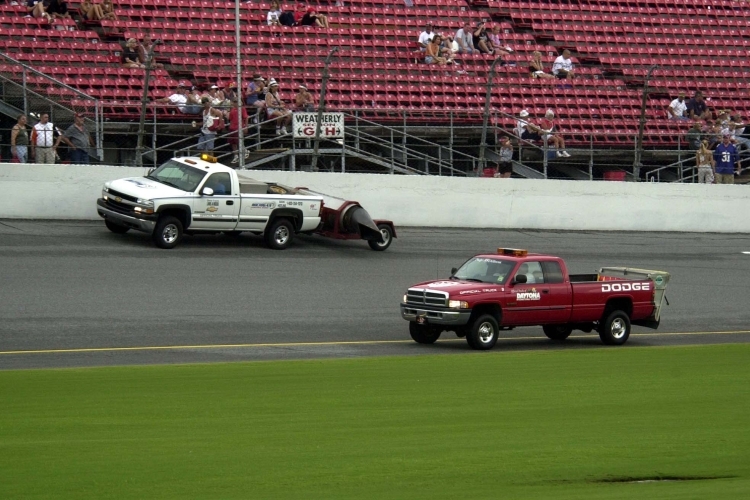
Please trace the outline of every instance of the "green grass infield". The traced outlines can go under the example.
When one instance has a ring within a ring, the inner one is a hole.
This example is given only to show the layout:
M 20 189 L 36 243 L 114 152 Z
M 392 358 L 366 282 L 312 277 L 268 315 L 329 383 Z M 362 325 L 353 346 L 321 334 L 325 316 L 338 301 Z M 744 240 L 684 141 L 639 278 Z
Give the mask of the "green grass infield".
M 750 345 L 501 352 L 430 356 L 192 365 L 148 366 L 0 372 L 0 498 L 148 499 L 157 498 L 388 498 L 709 499 L 750 499 Z

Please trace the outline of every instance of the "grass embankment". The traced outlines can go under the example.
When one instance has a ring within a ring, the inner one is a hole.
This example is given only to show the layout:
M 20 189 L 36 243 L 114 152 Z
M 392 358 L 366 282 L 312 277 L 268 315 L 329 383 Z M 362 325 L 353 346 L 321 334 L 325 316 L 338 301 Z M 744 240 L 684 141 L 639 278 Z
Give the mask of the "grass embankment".
M 469 353 L 464 355 L 177 366 L 158 366 L 0 372 L 0 498 L 441 498 L 750 498 L 750 345 L 636 349 L 632 348 L 508 353 Z M 728 476 L 724 479 L 637 483 L 598 482 L 607 479 Z

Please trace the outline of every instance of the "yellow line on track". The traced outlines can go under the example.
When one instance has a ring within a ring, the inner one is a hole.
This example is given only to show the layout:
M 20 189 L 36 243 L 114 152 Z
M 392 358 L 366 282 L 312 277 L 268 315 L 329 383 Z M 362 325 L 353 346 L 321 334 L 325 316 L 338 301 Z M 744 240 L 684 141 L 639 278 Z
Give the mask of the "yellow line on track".
M 32 350 L 0 351 L 0 355 L 41 354 L 76 353 L 104 352 L 143 351 L 170 350 L 210 349 L 243 348 L 264 348 L 330 346 L 366 345 L 412 343 L 411 339 L 401 340 L 339 341 L 278 343 L 227 344 L 154 346 L 115 347 L 87 348 L 53 349 Z M 750 334 L 750 330 L 733 331 L 693 332 L 647 333 L 632 334 L 635 337 L 653 337 L 715 335 Z M 525 337 L 500 337 L 498 341 L 538 340 L 546 338 L 542 336 L 529 336 Z M 570 338 L 595 338 L 599 335 L 587 334 L 585 335 L 576 335 Z M 464 341 L 464 339 L 446 339 L 441 342 Z

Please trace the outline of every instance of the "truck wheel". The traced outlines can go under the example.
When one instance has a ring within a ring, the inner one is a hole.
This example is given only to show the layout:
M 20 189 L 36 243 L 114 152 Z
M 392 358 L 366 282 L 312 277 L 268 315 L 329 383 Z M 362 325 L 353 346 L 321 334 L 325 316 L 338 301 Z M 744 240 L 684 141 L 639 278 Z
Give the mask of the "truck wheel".
M 285 218 L 281 218 L 275 220 L 270 226 L 264 235 L 266 243 L 271 249 L 280 250 L 286 249 L 292 242 L 294 235 L 294 228 L 291 222 Z
M 382 243 L 374 241 L 367 241 L 371 249 L 377 251 L 383 251 L 387 249 L 390 245 L 392 241 L 393 237 L 393 233 L 391 227 L 387 224 L 382 223 L 377 225 L 378 229 L 379 229 L 383 239 Z
M 105 225 L 108 230 L 116 234 L 123 234 L 129 232 L 130 228 L 113 222 L 105 219 Z
M 603 343 L 607 345 L 623 345 L 628 339 L 630 334 L 631 326 L 629 318 L 627 314 L 620 310 L 615 310 L 609 314 L 603 323 L 599 326 L 599 335 Z
M 412 338 L 415 342 L 423 344 L 432 344 L 438 340 L 441 334 L 441 331 L 428 325 L 420 325 L 414 322 L 409 322 L 409 331 Z
M 473 324 L 470 331 L 466 336 L 468 344 L 474 349 L 481 350 L 489 350 L 495 345 L 498 339 L 499 327 L 495 318 L 492 315 L 486 314 L 479 317 Z
M 183 226 L 178 218 L 171 216 L 162 216 L 159 220 L 152 235 L 153 241 L 159 248 L 168 249 L 174 248 L 181 241 L 183 233 Z
M 561 325 L 543 325 L 543 330 L 545 334 L 548 338 L 553 340 L 560 341 L 564 340 L 570 335 L 572 331 L 572 327 L 568 325 L 563 324 Z

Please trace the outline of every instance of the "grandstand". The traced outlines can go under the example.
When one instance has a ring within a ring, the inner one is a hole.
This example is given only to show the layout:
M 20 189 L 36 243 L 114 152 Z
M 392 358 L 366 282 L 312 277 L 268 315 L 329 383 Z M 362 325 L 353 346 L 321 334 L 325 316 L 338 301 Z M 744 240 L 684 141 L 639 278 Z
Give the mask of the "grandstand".
M 750 17 L 745 0 L 692 0 L 679 7 L 668 0 L 560 0 L 556 1 L 422 0 L 412 6 L 381 0 L 349 0 L 335 4 L 321 1 L 317 8 L 328 15 L 331 29 L 267 26 L 268 2 L 249 1 L 241 4 L 243 79 L 257 72 L 278 80 L 287 99 L 298 84 L 305 83 L 316 96 L 319 91 L 324 60 L 332 47 L 340 47 L 331 62 L 326 102 L 329 109 L 358 110 L 356 115 L 382 124 L 423 129 L 424 124 L 462 130 L 450 138 L 450 146 L 469 151 L 477 142 L 492 55 L 459 56 L 460 65 L 442 66 L 423 64 L 415 42 L 426 21 L 432 21 L 438 33 L 454 34 L 463 21 L 499 23 L 504 43 L 515 49 L 496 70 L 491 97 L 492 125 L 510 133 L 520 109 L 540 118 L 548 108 L 555 110 L 569 147 L 602 151 L 608 162 L 632 164 L 635 137 L 638 133 L 644 77 L 651 65 L 658 65 L 650 81 L 643 144 L 648 151 L 668 152 L 648 156 L 653 165 L 665 165 L 679 158 L 670 152 L 684 149 L 688 122 L 667 120 L 665 110 L 678 91 L 704 91 L 713 109 L 730 109 L 746 118 L 750 109 L 748 70 L 743 63 L 750 51 Z M 227 83 L 235 79 L 235 2 L 220 0 L 115 0 L 117 21 L 84 22 L 79 15 L 51 27 L 25 15 L 25 7 L 0 3 L 0 51 L 97 100 L 107 126 L 138 121 L 145 70 L 120 67 L 120 54 L 125 40 L 149 34 L 163 41 L 155 55 L 164 68 L 153 70 L 148 94 L 153 99 L 164 97 L 181 81 L 187 80 L 198 86 Z M 95 104 L 35 73 L 23 75 L 20 65 L 0 59 L 0 78 L 20 82 L 63 106 L 90 109 Z M 568 81 L 532 79 L 527 72 L 532 51 L 541 51 L 547 68 L 565 47 L 572 52 L 578 78 Z M 191 121 L 165 105 L 150 104 L 148 121 L 177 124 Z M 11 117 L 20 107 L 4 95 L 2 111 Z

